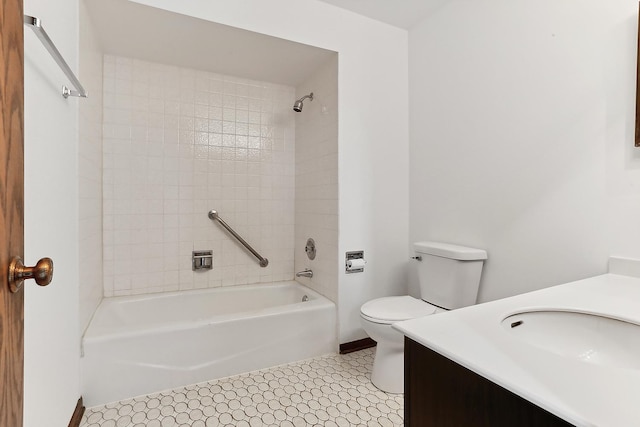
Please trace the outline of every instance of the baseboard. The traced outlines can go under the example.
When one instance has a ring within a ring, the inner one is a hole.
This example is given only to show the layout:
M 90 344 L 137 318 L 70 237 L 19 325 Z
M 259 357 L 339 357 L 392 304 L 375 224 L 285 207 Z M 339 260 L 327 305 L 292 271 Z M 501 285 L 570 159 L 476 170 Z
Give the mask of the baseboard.
M 376 342 L 371 338 L 367 337 L 367 338 L 345 343 L 339 345 L 340 354 L 346 354 L 376 346 Z
M 83 404 L 83 400 L 81 396 L 78 401 L 70 421 L 68 427 L 80 427 L 81 421 L 85 410 L 85 406 Z

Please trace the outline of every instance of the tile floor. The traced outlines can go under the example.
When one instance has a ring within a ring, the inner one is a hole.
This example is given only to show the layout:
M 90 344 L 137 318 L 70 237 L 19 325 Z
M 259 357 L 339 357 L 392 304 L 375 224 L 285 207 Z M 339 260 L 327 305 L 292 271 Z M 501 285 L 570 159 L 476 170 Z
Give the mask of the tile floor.
M 404 401 L 402 394 L 387 394 L 375 388 L 369 380 L 375 349 L 368 349 L 346 355 L 328 355 L 280 366 L 126 400 L 86 410 L 80 427 L 144 427 L 283 426 L 402 426 Z

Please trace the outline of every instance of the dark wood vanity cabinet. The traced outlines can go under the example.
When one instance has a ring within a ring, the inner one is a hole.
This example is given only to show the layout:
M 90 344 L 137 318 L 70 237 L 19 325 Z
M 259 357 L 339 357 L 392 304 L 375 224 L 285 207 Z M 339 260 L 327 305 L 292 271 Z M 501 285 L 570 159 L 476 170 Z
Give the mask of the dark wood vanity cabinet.
M 521 397 L 501 387 L 468 369 L 410 339 L 405 337 L 405 426 L 420 427 L 530 427 L 543 427 L 568 426 L 572 425 Z

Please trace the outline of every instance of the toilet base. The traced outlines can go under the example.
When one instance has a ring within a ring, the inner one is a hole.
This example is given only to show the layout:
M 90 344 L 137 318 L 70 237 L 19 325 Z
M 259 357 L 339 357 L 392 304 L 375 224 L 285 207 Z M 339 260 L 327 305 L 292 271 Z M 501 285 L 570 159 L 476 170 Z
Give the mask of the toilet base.
M 371 380 L 374 385 L 381 390 L 390 393 L 404 393 L 404 345 L 388 345 L 378 342 L 372 371 Z

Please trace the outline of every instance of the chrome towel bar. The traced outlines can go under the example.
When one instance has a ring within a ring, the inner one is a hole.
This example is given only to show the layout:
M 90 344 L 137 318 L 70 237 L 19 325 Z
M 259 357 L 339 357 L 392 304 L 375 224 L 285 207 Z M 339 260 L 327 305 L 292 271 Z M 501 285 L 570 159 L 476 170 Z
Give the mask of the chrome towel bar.
M 208 217 L 212 220 L 218 221 L 230 234 L 234 237 L 248 250 L 258 259 L 261 267 L 266 267 L 269 263 L 268 259 L 263 257 L 254 249 L 221 218 L 216 210 L 212 210 L 208 213 Z
M 72 96 L 87 98 L 88 94 L 79 81 L 59 51 L 42 26 L 40 19 L 28 15 L 24 15 L 24 24 L 30 27 L 43 44 L 44 46 L 74 86 L 76 90 L 72 90 L 65 86 L 62 87 L 62 96 L 65 98 Z

